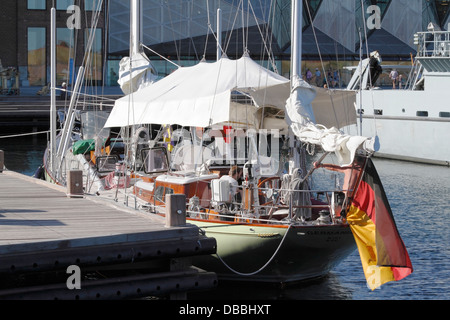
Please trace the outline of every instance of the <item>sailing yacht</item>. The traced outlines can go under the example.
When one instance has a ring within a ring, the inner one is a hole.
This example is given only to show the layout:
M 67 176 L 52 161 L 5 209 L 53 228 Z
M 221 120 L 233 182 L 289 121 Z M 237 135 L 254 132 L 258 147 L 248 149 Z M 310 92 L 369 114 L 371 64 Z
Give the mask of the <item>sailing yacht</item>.
M 82 172 L 84 192 L 93 193 L 110 188 L 114 182 L 112 180 L 117 163 L 123 160 L 124 150 L 124 140 L 116 134 L 112 134 L 110 129 L 103 127 L 112 108 L 114 101 L 97 95 L 83 95 L 82 89 L 88 66 L 92 65 L 93 54 L 91 52 L 96 34 L 95 30 L 103 7 L 103 1 L 98 1 L 93 15 L 92 24 L 86 44 L 85 56 L 83 60 L 83 64 L 79 69 L 70 100 L 70 104 L 65 112 L 56 112 L 56 11 L 52 7 L 51 20 L 51 97 L 50 120 L 50 137 L 43 161 L 44 176 L 45 180 L 61 185 L 66 186 L 68 181 L 68 172 L 77 170 Z M 155 70 L 150 61 L 140 47 L 140 1 L 131 1 L 130 20 L 130 32 L 133 36 L 130 40 L 130 52 L 129 57 L 124 57 L 120 63 L 120 69 L 118 82 L 123 92 L 128 94 L 151 84 L 157 80 Z M 57 115 L 59 115 L 61 129 L 57 131 Z
M 351 90 L 358 90 L 355 108 L 362 121 L 361 127 L 365 135 L 378 135 L 380 140 L 380 149 L 375 155 L 379 157 L 438 165 L 450 166 L 450 150 L 444 141 L 450 141 L 450 109 L 447 103 L 449 96 L 448 88 L 450 79 L 450 31 L 437 30 L 431 23 L 427 32 L 419 32 L 413 37 L 418 50 L 406 83 L 395 89 L 374 87 L 377 78 L 382 71 L 380 54 L 376 52 L 372 53 L 371 57 L 361 62 L 347 88 Z
M 217 273 L 221 278 L 266 282 L 293 282 L 324 276 L 358 247 L 367 279 L 373 278 L 371 273 L 380 271 L 373 288 L 387 281 L 400 280 L 412 272 L 412 267 L 406 250 L 396 228 L 388 203 L 371 158 L 378 146 L 377 138 L 346 135 L 336 128 L 324 126 L 329 112 L 314 107 L 315 89 L 301 79 L 301 29 L 302 1 L 292 1 L 292 74 L 289 80 L 257 64 L 246 54 L 234 61 L 224 56 L 214 63 L 203 61 L 192 67 L 181 67 L 163 79 L 117 100 L 104 127 L 125 127 L 131 133 L 121 174 L 130 177 L 130 188 L 124 188 L 129 197 L 134 197 L 138 207 L 150 213 L 164 215 L 167 194 L 185 194 L 187 221 L 196 225 L 208 236 L 217 239 L 217 254 L 193 261 L 197 266 Z M 373 228 L 383 228 L 382 236 L 375 241 Z M 155 138 L 151 133 L 153 126 L 160 128 Z M 314 179 L 321 173 L 324 181 Z M 376 245 L 386 241 L 378 251 Z M 313 156 L 317 150 L 322 154 Z

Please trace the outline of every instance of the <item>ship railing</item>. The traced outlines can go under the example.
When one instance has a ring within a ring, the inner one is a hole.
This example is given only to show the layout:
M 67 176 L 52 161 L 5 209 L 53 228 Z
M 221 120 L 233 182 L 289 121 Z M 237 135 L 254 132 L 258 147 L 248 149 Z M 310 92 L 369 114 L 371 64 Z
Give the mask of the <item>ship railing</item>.
M 210 220 L 209 218 L 213 217 L 216 221 L 218 219 L 224 221 L 242 223 L 246 223 L 265 224 L 269 223 L 274 224 L 288 225 L 293 223 L 293 219 L 277 220 L 269 220 L 265 217 L 258 217 L 254 215 L 244 214 L 233 214 L 235 215 L 216 213 L 202 212 L 190 210 L 187 210 L 186 213 L 188 217 L 205 220 Z
M 289 199 L 284 198 L 284 205 L 276 204 L 278 205 L 259 205 L 260 208 L 272 208 L 276 207 L 279 209 L 289 209 L 289 216 L 292 217 L 294 209 L 328 209 L 333 219 L 338 215 L 335 211 L 337 202 L 338 195 L 345 195 L 349 193 L 349 190 L 305 190 L 298 190 L 278 188 L 277 191 L 289 196 Z M 322 203 L 319 204 L 309 204 L 297 205 L 293 205 L 294 201 L 294 197 L 295 193 L 301 193 L 305 195 L 311 199 L 311 195 L 315 195 L 314 200 Z M 340 202 L 343 208 L 348 201 L 348 198 L 346 197 Z M 272 190 L 269 188 L 261 188 L 260 186 L 259 190 L 265 192 Z M 325 197 L 325 199 L 321 199 L 321 197 Z
M 423 65 L 421 64 L 419 60 L 414 60 L 414 65 L 409 74 L 408 77 L 407 81 L 404 88 L 406 90 L 414 90 L 416 89 L 416 85 L 422 76 L 423 69 Z
M 228 211 L 227 215 L 219 212 L 209 213 L 219 204 L 215 201 L 209 200 L 209 205 L 205 206 L 198 206 L 203 210 L 187 210 L 188 216 L 207 220 L 211 217 L 218 218 L 225 220 L 232 220 L 252 222 L 277 223 L 288 224 L 294 221 L 307 221 L 300 216 L 295 214 L 296 209 L 316 210 L 320 211 L 323 210 L 329 213 L 331 223 L 338 222 L 342 222 L 339 212 L 336 212 L 337 205 L 337 194 L 346 194 L 348 190 L 297 190 L 276 188 L 276 192 L 286 192 L 290 200 L 285 197 L 283 202 L 279 202 L 278 195 L 276 201 L 269 201 L 263 204 L 258 204 L 252 203 L 250 208 L 245 208 L 244 201 L 238 202 L 234 201 L 221 203 Z M 308 203 L 294 204 L 294 193 L 304 193 L 309 199 L 311 195 L 315 195 L 314 199 L 322 203 Z M 344 208 L 349 199 L 346 198 L 341 201 L 340 207 Z M 277 215 L 281 215 L 287 218 L 282 220 L 274 219 Z M 268 191 L 274 189 L 266 188 L 258 188 L 259 191 Z M 319 199 L 324 196 L 327 199 Z
M 450 31 L 430 31 L 428 32 L 419 32 L 414 35 L 414 43 L 418 48 L 417 53 L 417 57 L 450 57 Z

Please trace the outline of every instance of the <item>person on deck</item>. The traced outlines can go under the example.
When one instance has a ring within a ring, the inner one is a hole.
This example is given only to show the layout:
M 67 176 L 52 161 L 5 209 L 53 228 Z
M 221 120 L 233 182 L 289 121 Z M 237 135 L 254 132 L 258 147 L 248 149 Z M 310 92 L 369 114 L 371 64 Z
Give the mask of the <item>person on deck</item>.
M 232 166 L 230 170 L 228 175 L 225 175 L 220 178 L 220 180 L 225 180 L 229 182 L 230 186 L 230 193 L 232 202 L 236 202 L 240 203 L 242 199 L 242 196 L 241 191 L 239 188 L 239 182 L 238 182 L 241 178 L 242 174 L 242 170 L 236 166 Z
M 396 85 L 398 80 L 399 75 L 397 70 L 395 69 L 393 69 L 390 74 L 389 76 L 392 81 L 393 85 L 393 89 L 396 89 Z

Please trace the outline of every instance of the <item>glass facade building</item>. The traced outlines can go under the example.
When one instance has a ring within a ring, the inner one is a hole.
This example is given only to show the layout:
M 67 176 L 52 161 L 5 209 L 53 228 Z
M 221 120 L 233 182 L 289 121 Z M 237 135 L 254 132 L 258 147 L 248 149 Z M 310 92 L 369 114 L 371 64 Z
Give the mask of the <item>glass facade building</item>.
M 27 0 L 27 8 L 30 10 L 45 10 L 46 8 L 46 0 Z
M 222 13 L 222 38 L 227 55 L 231 57 L 238 57 L 246 46 L 255 60 L 264 60 L 269 58 L 266 50 L 269 46 L 274 56 L 275 68 L 285 74 L 289 71 L 287 61 L 290 55 L 291 0 L 216 0 L 204 1 L 190 0 L 174 1 L 144 0 L 143 5 L 143 43 L 163 55 L 180 64 L 191 64 L 205 57 L 210 61 L 215 57 L 214 36 L 216 29 L 216 12 L 219 7 Z M 450 22 L 448 8 L 449 0 L 303 0 L 303 54 L 305 62 L 322 60 L 329 61 L 359 61 L 361 49 L 366 56 L 367 51 L 379 51 L 384 58 L 391 61 L 407 60 L 415 51 L 413 37 L 414 33 L 425 30 L 430 22 L 447 31 Z M 109 10 L 110 14 L 108 50 L 110 57 L 109 65 L 114 65 L 114 57 L 118 58 L 127 54 L 129 39 L 129 1 L 111 0 Z M 171 72 L 172 67 L 154 54 L 147 52 L 154 61 L 156 67 L 162 75 Z
M 30 85 L 45 85 L 46 81 L 46 28 L 36 27 L 29 27 L 28 30 L 28 72 L 29 76 L 28 78 Z
M 239 58 L 246 50 L 253 59 L 284 75 L 289 76 L 291 5 L 291 0 L 143 0 L 142 21 L 142 41 L 145 46 L 179 65 L 193 65 L 202 59 L 211 60 L 216 59 L 216 10 L 221 8 L 222 24 L 221 40 L 224 52 L 231 58 Z M 358 63 L 361 54 L 366 55 L 368 51 L 379 51 L 384 61 L 399 63 L 407 62 L 417 52 L 413 40 L 415 32 L 426 30 L 430 23 L 443 30 L 449 30 L 450 19 L 448 7 L 450 0 L 303 0 L 303 70 L 315 68 L 325 63 L 327 68 L 338 69 Z M 93 69 L 87 78 L 94 83 L 110 86 L 116 85 L 120 59 L 128 55 L 130 36 L 130 0 L 54 0 L 57 10 L 57 53 L 58 83 L 72 77 L 83 60 L 85 46 L 88 38 L 85 30 L 89 28 L 93 9 L 100 5 L 103 14 L 96 33 L 92 63 Z M 15 50 L 0 47 L 0 59 L 9 66 L 16 66 L 20 72 L 21 85 L 44 85 L 49 82 L 50 28 L 49 13 L 53 0 L 36 0 L 18 1 L 6 0 L 8 12 L 2 13 L 0 23 L 2 30 L 7 30 L 16 12 L 17 33 L 2 33 L 3 43 L 10 43 L 15 36 L 16 44 L 11 45 Z M 176 67 L 151 51 L 144 49 L 161 76 L 169 74 Z M 80 30 L 68 30 L 66 23 L 73 13 L 66 11 L 71 4 L 79 7 L 82 22 Z

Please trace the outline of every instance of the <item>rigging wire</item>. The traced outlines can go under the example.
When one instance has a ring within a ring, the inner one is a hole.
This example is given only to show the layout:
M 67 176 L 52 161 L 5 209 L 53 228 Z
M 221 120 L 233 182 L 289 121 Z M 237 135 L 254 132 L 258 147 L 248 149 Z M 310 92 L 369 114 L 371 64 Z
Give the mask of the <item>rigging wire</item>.
M 207 31 L 206 38 L 205 42 L 203 55 L 203 59 L 205 59 L 207 50 L 207 45 L 209 37 L 209 33 L 211 29 L 212 30 L 210 18 L 209 0 L 206 1 L 207 20 Z
M 229 35 L 227 35 L 228 39 L 225 46 L 224 52 L 227 52 L 228 50 L 229 45 L 231 41 L 232 35 L 233 34 L 237 19 L 239 14 L 239 10 L 236 10 L 236 15 L 235 13 L 233 22 L 231 26 Z M 239 1 L 242 2 L 242 0 Z M 238 8 L 240 6 L 239 4 Z
M 311 22 L 311 26 L 315 40 L 322 68 L 322 71 L 326 81 L 328 89 L 330 87 L 326 74 L 324 65 L 323 60 L 321 53 L 320 48 L 315 29 L 314 24 L 314 22 L 312 18 L 310 7 L 307 0 L 306 2 L 308 15 Z M 338 129 L 339 127 L 339 123 L 338 118 L 336 113 L 336 109 L 334 104 L 333 97 L 329 95 L 332 106 L 332 108 L 336 122 Z
M 373 85 L 372 80 L 370 65 L 368 67 L 368 77 L 370 86 L 370 90 L 372 103 L 372 112 L 374 124 L 373 126 L 375 131 L 375 136 L 378 136 L 377 122 L 374 111 L 375 109 L 373 89 Z M 368 43 L 368 36 L 367 32 L 364 6 L 363 0 L 361 0 L 362 19 L 362 23 L 364 27 L 364 33 L 366 48 L 367 59 L 370 59 L 370 55 Z M 362 95 L 363 89 L 360 84 L 360 120 L 360 132 L 362 136 Z M 362 67 L 362 40 L 360 35 L 360 57 L 361 69 Z M 360 73 L 360 82 L 363 75 Z
M 266 52 L 268 56 L 268 64 L 270 63 L 274 71 L 274 72 L 279 73 L 277 67 L 275 63 L 275 58 L 273 54 L 272 47 L 272 41 L 269 41 L 270 34 L 269 25 L 268 27 L 269 21 L 267 24 L 264 37 L 263 29 L 262 31 L 258 22 L 256 14 L 252 5 L 250 1 L 249 2 L 249 10 L 250 8 L 253 15 L 254 20 L 255 18 L 256 25 L 260 34 L 263 45 L 261 48 L 260 56 L 261 54 L 261 60 L 265 60 L 264 59 Z M 272 5 L 273 1 L 271 1 L 271 4 L 270 6 L 272 9 Z M 269 47 L 267 46 L 267 42 L 269 42 L 269 43 Z
M 142 46 L 143 47 L 155 54 L 159 56 L 161 58 L 172 64 L 178 68 L 182 67 L 171 60 L 165 57 L 154 50 L 150 48 L 144 44 L 141 44 Z

